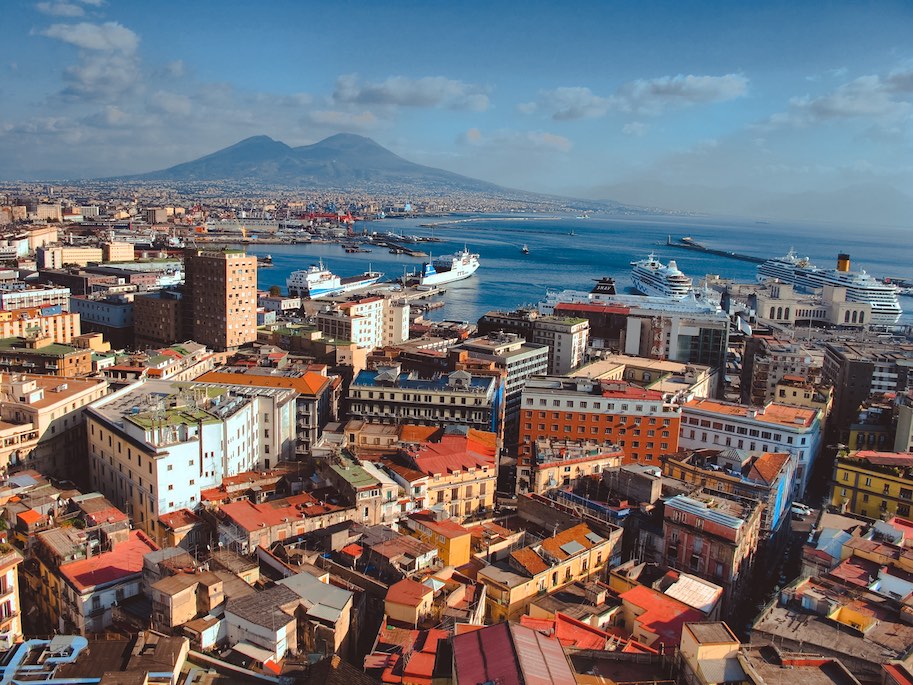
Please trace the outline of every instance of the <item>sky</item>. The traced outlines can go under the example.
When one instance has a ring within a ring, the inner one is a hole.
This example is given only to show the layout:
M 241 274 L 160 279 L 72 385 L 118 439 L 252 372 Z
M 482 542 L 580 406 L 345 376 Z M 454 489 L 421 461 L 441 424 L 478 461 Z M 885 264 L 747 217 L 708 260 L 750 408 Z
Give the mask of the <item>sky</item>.
M 408 159 L 518 189 L 717 212 L 783 209 L 799 214 L 832 199 L 838 211 L 884 211 L 876 220 L 901 221 L 913 203 L 913 2 L 650 2 L 480 2 L 274 1 L 266 2 L 126 2 L 115 0 L 5 0 L 0 66 L 0 179 L 86 178 L 152 171 L 204 155 L 253 135 L 264 134 L 294 146 L 312 143 L 339 132 L 361 133 Z

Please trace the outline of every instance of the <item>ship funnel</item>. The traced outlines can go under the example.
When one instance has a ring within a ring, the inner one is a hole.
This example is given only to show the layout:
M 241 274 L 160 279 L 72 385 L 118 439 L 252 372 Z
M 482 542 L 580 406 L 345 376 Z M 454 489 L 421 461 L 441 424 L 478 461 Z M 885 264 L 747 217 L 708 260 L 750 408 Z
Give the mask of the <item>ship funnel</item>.
M 844 272 L 850 272 L 850 255 L 845 253 L 838 254 L 837 267 L 837 271 Z

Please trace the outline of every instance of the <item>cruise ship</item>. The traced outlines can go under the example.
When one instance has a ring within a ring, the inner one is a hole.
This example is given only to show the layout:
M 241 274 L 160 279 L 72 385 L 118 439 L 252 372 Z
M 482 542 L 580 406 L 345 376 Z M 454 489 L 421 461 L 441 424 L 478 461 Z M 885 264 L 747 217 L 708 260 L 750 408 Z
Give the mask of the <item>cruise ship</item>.
M 663 264 L 652 253 L 645 259 L 631 263 L 632 267 L 632 279 L 636 290 L 645 295 L 667 297 L 679 299 L 688 296 L 692 291 L 692 280 L 686 276 L 678 269 L 675 261 L 671 259 L 667 266 Z
M 383 273 L 372 271 L 368 271 L 359 275 L 341 278 L 327 270 L 321 261 L 318 265 L 311 265 L 308 269 L 294 271 L 287 277 L 287 286 L 290 296 L 294 297 L 298 296 L 313 299 L 332 296 L 367 287 L 376 283 L 383 277 Z
M 465 249 L 461 252 L 436 259 L 429 263 L 424 263 L 419 279 L 419 286 L 436 286 L 467 278 L 474 274 L 479 267 L 479 255 L 470 253 Z
M 850 302 L 870 303 L 871 307 L 871 324 L 891 326 L 896 324 L 902 314 L 902 310 L 898 301 L 898 290 L 895 285 L 883 283 L 862 270 L 854 272 L 850 270 L 850 258 L 848 254 L 838 254 L 837 269 L 822 269 L 811 264 L 807 258 L 798 257 L 791 249 L 786 256 L 769 260 L 760 265 L 757 270 L 757 277 L 759 281 L 773 278 L 792 285 L 800 290 L 811 291 L 829 285 L 846 288 L 846 300 Z

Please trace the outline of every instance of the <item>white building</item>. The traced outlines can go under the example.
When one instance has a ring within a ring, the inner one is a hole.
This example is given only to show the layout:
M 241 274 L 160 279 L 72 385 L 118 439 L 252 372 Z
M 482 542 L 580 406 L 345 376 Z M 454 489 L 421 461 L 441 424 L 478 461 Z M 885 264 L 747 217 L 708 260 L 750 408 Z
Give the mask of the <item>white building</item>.
M 326 310 L 316 313 L 317 326 L 326 336 L 353 342 L 359 347 L 370 350 L 387 345 L 394 345 L 408 339 L 409 319 L 410 306 L 406 303 L 377 296 L 372 296 L 337 304 Z
M 289 389 L 253 387 L 211 383 L 185 386 L 170 382 L 143 380 L 100 400 L 86 410 L 91 482 L 93 486 L 130 515 L 136 525 L 157 540 L 162 539 L 158 516 L 184 508 L 194 510 L 200 504 L 200 490 L 220 486 L 223 478 L 247 471 L 268 469 L 281 459 L 292 458 L 295 448 L 295 392 Z
M 804 493 L 815 460 L 820 449 L 822 439 L 821 410 L 781 404 L 771 402 L 762 407 L 754 407 L 703 398 L 692 400 L 684 405 L 681 422 L 679 444 L 679 449 L 696 449 L 708 447 L 731 447 L 742 450 L 792 454 L 796 467 L 793 495 L 798 498 Z

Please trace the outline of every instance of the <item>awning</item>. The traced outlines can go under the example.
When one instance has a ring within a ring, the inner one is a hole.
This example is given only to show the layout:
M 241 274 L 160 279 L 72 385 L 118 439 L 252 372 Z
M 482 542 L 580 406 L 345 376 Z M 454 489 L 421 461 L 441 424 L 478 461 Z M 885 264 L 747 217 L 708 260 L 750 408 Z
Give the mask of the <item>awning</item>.
M 238 652 L 243 655 L 251 658 L 258 662 L 266 664 L 266 662 L 274 659 L 274 653 L 266 649 L 261 648 L 246 642 L 242 642 L 233 646 L 233 650 Z

